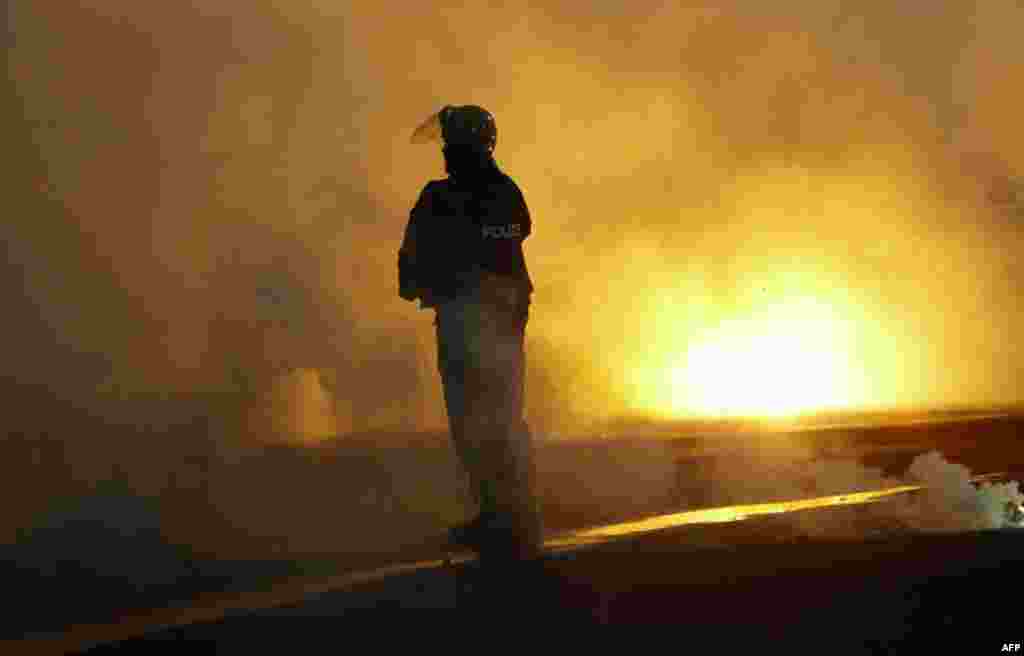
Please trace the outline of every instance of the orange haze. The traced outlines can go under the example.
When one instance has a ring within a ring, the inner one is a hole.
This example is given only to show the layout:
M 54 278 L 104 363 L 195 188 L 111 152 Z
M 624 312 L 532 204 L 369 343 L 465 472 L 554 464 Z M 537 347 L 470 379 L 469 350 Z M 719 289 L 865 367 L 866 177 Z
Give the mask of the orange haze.
M 249 408 L 257 398 L 280 398 L 292 430 L 312 434 L 381 428 L 440 428 L 445 426 L 429 314 L 397 298 L 396 251 L 409 210 L 425 181 L 444 175 L 438 149 L 409 145 L 410 130 L 443 103 L 481 103 L 498 118 L 498 162 L 521 183 L 536 224 L 525 251 L 537 287 L 529 329 L 529 409 L 535 425 L 550 430 L 610 414 L 787 414 L 828 407 L 1007 403 L 1021 400 L 1020 218 L 986 201 L 991 185 L 1024 175 L 1018 108 L 1024 57 L 1011 27 L 1024 23 L 1024 11 L 1013 2 L 949 2 L 943 11 L 891 2 L 714 3 L 714 7 L 671 3 L 541 3 L 497 9 L 486 3 L 345 3 L 305 0 L 234 3 L 43 2 L 20 0 L 10 8 L 9 67 L 20 102 L 12 108 L 17 210 L 4 225 L 12 306 L 4 360 L 13 378 L 44 383 L 74 398 L 230 389 Z M 251 430 L 278 425 L 258 413 L 246 419 Z

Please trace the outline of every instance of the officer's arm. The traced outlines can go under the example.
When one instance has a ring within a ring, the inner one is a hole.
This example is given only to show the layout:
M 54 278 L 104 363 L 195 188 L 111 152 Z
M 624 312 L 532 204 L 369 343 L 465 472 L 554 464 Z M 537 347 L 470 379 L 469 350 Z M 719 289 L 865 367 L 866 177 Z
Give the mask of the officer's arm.
M 418 233 L 423 222 L 423 218 L 429 210 L 429 193 L 430 183 L 422 191 L 410 214 L 398 255 L 399 291 L 400 297 L 406 300 L 413 301 L 421 296 L 420 282 L 417 268 L 418 258 Z

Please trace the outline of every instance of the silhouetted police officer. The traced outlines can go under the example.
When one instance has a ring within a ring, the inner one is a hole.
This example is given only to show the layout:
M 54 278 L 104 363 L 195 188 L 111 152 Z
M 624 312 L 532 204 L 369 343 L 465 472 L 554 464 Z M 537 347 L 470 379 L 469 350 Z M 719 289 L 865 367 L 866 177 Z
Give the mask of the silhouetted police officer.
M 523 414 L 524 334 L 533 287 L 523 256 L 522 241 L 531 234 L 531 217 L 517 183 L 500 170 L 493 158 L 497 130 L 492 115 L 479 106 L 445 106 L 415 131 L 413 142 L 441 141 L 448 178 L 427 183 L 412 210 L 398 257 L 400 297 L 411 301 L 419 299 L 422 308 L 434 308 L 439 367 L 452 439 L 459 459 L 467 473 L 481 510 L 475 519 L 450 531 L 451 541 L 480 550 L 489 545 L 513 548 L 520 555 L 534 552 L 541 540 L 541 523 L 533 489 L 532 438 Z

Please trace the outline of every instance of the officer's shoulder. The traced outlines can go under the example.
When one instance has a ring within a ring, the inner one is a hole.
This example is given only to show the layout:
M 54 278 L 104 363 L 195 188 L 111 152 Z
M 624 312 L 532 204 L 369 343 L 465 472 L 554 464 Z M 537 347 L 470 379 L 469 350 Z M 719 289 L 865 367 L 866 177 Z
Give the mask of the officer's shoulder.
M 521 197 L 522 193 L 520 187 L 512 177 L 503 171 L 500 171 L 495 181 L 491 183 L 490 188 L 501 193 L 510 194 Z
M 498 179 L 504 184 L 508 185 L 512 187 L 518 188 L 517 184 L 513 177 L 503 170 L 498 170 Z
M 449 180 L 445 178 L 443 179 L 439 179 L 429 180 L 425 185 L 421 193 L 428 193 L 435 192 L 444 188 L 449 184 Z
M 425 204 L 430 205 L 437 201 L 439 194 L 444 194 L 446 180 L 429 180 L 421 190 L 417 204 L 421 205 Z
M 521 188 L 515 180 L 506 173 L 502 172 L 502 184 L 508 197 L 514 199 L 518 202 L 525 203 L 525 198 Z

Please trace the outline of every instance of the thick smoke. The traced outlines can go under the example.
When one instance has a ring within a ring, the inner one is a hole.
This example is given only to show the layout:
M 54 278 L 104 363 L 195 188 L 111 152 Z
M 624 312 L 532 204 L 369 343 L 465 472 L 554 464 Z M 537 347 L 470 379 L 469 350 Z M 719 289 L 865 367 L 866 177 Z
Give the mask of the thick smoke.
M 409 210 L 424 182 L 444 174 L 440 152 L 408 144 L 411 128 L 444 103 L 478 102 L 498 117 L 498 162 L 521 183 L 535 221 L 525 254 L 537 286 L 528 334 L 528 409 L 539 433 L 579 430 L 608 415 L 729 410 L 728 380 L 745 380 L 742 410 L 769 390 L 825 390 L 815 402 L 874 406 L 1002 403 L 1021 400 L 1020 222 L 1010 203 L 992 204 L 1024 171 L 1017 115 L 1022 57 L 1015 31 L 1023 11 L 1016 2 L 948 2 L 940 13 L 910 2 L 796 2 L 781 8 L 753 2 L 589 4 L 544 2 L 498 7 L 485 3 L 380 4 L 263 0 L 247 3 L 18 0 L 7 5 L 6 51 L 13 101 L 3 104 L 10 195 L 4 224 L 4 383 L 10 432 L 39 439 L 55 474 L 3 477 L 17 491 L 57 478 L 88 478 L 114 467 L 149 482 L 151 455 L 202 449 L 198 435 L 249 444 L 388 430 L 398 434 L 445 427 L 430 315 L 397 298 L 396 251 Z M 760 357 L 795 341 L 815 348 L 803 361 Z
M 232 8 L 182 3 L 158 7 L 125 2 L 13 3 L 9 9 L 10 68 L 18 101 L 12 106 L 19 195 L 14 220 L 5 227 L 16 305 L 7 343 L 11 376 L 53 384 L 80 396 L 111 375 L 149 391 L 223 385 L 227 359 L 266 382 L 268 367 L 313 368 L 332 381 L 343 427 L 444 427 L 428 318 L 395 294 L 395 249 L 409 208 L 425 179 L 441 176 L 440 153 L 407 144 L 410 127 L 443 102 L 481 102 L 499 118 L 499 160 L 522 184 L 538 225 L 526 253 L 538 285 L 530 331 L 534 378 L 530 410 L 540 424 L 571 424 L 575 418 L 686 407 L 684 387 L 662 384 L 667 362 L 725 321 L 746 321 L 790 297 L 817 295 L 859 330 L 833 343 L 844 367 L 861 362 L 867 371 L 841 371 L 840 403 L 887 405 L 1003 402 L 1019 399 L 1019 353 L 1009 336 L 1019 321 L 1013 259 L 1021 226 L 985 208 L 992 181 L 1022 174 L 1011 80 L 1023 63 L 1007 26 L 1020 23 L 1014 3 L 955 3 L 939 14 L 885 3 L 795 3 L 779 9 L 740 1 L 703 7 L 637 3 L 619 9 L 537 4 L 525 9 L 435 4 L 389 10 L 324 3 L 254 3 Z M 257 310 L 261 276 L 281 279 L 300 300 L 288 307 L 293 332 L 277 335 Z M 931 36 L 911 47 L 904 37 L 910 26 Z
M 822 457 L 820 453 L 780 435 L 775 444 L 753 441 L 746 441 L 722 452 L 703 479 L 711 494 L 702 501 L 712 506 L 745 504 L 792 500 L 916 485 L 923 486 L 919 492 L 891 497 L 868 505 L 795 513 L 773 520 L 802 534 L 815 537 L 863 538 L 872 534 L 896 531 L 939 531 L 956 532 L 1021 527 L 1020 518 L 1014 520 L 1014 512 L 1024 501 L 1017 482 L 971 484 L 971 473 L 966 466 L 949 462 L 938 450 L 917 455 L 903 473 L 886 474 L 882 468 L 867 466 L 851 457 Z
M 908 469 L 907 475 L 910 480 L 919 482 L 926 488 L 919 498 L 917 515 L 911 519 L 911 525 L 922 530 L 942 530 L 957 531 L 995 529 L 1020 526 L 1020 520 L 1012 521 L 1013 512 L 1024 503 L 1024 495 L 1020 494 L 1018 481 L 996 483 L 982 482 L 978 488 L 970 483 L 970 471 L 964 466 L 947 462 L 940 453 L 933 451 L 917 457 Z

